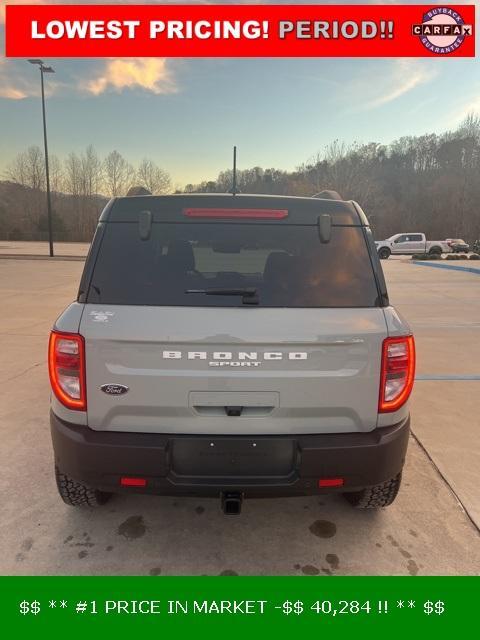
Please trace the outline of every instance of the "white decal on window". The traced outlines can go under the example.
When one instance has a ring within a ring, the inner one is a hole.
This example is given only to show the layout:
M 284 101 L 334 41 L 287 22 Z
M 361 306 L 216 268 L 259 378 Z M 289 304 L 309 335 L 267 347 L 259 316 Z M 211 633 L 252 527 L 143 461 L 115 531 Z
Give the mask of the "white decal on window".
M 90 312 L 90 316 L 91 316 L 93 322 L 100 322 L 104 323 L 109 322 L 109 318 L 115 315 L 115 313 L 114 312 L 106 311 L 97 311 L 95 310 Z

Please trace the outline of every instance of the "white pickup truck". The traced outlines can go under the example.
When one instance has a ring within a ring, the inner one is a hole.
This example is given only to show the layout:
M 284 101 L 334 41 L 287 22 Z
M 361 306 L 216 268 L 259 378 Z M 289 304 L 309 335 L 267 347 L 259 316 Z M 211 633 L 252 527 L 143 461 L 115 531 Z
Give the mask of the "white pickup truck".
M 404 255 L 420 253 L 436 254 L 438 255 L 451 252 L 451 248 L 446 241 L 427 241 L 424 233 L 401 233 L 396 234 L 385 240 L 375 242 L 378 254 L 381 259 L 388 259 L 392 254 L 399 255 Z

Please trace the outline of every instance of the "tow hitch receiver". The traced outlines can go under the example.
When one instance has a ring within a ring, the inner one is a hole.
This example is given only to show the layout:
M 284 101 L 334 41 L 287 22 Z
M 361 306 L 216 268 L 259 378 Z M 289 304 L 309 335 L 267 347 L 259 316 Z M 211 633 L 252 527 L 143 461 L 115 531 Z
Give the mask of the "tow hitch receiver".
M 225 411 L 227 416 L 232 417 L 237 417 L 241 416 L 243 410 L 243 406 L 225 406 Z
M 221 502 L 222 510 L 225 515 L 239 515 L 241 512 L 243 498 L 241 493 L 233 492 L 223 492 L 221 498 Z

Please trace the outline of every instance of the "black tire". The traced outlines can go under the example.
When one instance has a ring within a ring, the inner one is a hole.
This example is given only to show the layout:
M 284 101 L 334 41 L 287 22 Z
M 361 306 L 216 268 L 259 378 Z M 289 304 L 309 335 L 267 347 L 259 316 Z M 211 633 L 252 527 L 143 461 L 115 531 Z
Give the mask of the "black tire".
M 68 476 L 62 473 L 55 466 L 55 474 L 58 491 L 62 499 L 67 505 L 77 507 L 97 507 L 106 503 L 110 498 L 112 494 L 94 489 L 74 480 Z
M 431 247 L 428 253 L 430 254 L 428 255 L 440 255 L 442 254 L 442 250 L 441 247 L 437 246 L 432 246 L 434 247 Z
M 400 472 L 396 477 L 380 484 L 369 487 L 357 492 L 349 493 L 344 494 L 346 498 L 355 508 L 362 509 L 373 509 L 386 507 L 392 504 L 398 493 L 401 483 L 402 474 Z
M 387 247 L 383 247 L 379 249 L 378 254 L 380 259 L 387 259 L 390 257 L 391 253 L 390 249 L 387 248 Z

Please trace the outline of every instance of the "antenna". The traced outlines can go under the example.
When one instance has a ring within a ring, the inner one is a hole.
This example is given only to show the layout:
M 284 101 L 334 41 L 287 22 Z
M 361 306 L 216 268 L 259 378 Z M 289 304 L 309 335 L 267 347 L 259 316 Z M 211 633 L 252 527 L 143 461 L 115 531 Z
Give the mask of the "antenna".
M 236 154 L 237 148 L 235 145 L 233 148 L 233 165 L 232 186 L 232 194 L 235 196 L 237 192 L 237 186 L 236 165 Z

